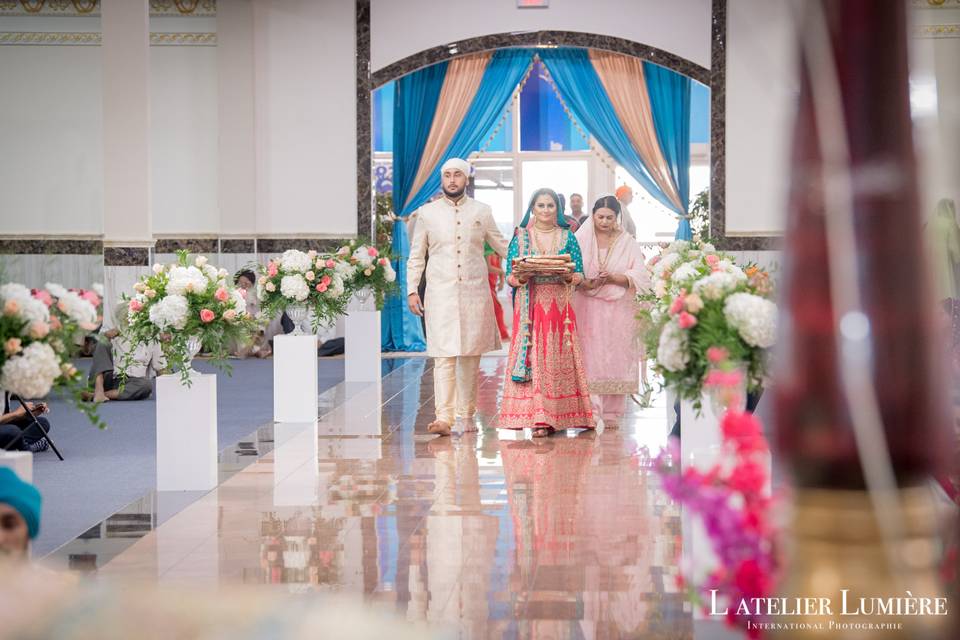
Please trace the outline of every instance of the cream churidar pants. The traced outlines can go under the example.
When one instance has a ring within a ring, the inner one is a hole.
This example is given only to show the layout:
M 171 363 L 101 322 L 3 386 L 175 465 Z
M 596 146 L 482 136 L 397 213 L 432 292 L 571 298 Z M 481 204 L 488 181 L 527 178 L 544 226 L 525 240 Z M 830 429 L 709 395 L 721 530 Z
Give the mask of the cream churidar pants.
M 475 414 L 477 396 L 480 356 L 461 356 L 457 357 L 434 357 L 435 407 L 437 420 L 453 425 L 456 417 L 471 418 Z

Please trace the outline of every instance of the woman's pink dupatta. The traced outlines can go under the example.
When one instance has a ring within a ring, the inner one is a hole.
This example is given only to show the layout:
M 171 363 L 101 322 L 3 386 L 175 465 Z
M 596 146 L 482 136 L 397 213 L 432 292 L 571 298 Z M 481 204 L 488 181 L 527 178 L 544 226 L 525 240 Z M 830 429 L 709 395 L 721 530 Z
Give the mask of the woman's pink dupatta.
M 633 293 L 649 288 L 650 279 L 639 244 L 627 234 L 621 231 L 620 235 L 609 249 L 610 255 L 606 263 L 606 268 L 609 273 L 623 273 L 631 281 Z M 578 229 L 576 236 L 581 248 L 585 277 L 590 279 L 598 277 L 600 270 L 600 258 L 593 215 Z M 621 299 L 629 290 L 617 285 L 607 284 L 597 290 L 588 292 L 581 290 L 581 294 L 612 302 Z

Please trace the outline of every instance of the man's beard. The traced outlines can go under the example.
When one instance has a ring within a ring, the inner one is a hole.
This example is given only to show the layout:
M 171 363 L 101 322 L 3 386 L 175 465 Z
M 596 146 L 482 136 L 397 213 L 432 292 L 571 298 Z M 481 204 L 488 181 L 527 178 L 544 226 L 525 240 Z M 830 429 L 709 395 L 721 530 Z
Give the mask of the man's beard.
M 446 186 L 442 187 L 445 196 L 454 200 L 455 200 L 462 196 L 465 192 L 466 186 L 456 191 L 449 190 Z

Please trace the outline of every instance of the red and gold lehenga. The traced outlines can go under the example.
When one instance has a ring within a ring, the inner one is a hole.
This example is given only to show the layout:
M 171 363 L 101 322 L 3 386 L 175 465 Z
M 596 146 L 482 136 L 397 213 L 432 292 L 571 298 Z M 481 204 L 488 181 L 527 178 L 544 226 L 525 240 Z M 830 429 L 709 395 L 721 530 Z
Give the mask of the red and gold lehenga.
M 513 328 L 498 427 L 510 429 L 548 427 L 559 430 L 570 428 L 594 428 L 595 424 L 578 334 L 576 317 L 571 303 L 572 289 L 557 277 L 537 277 L 515 290 Z M 528 229 L 520 229 L 511 242 L 507 260 L 508 275 L 512 267 L 512 258 L 536 255 Z M 564 229 L 565 240 L 557 254 L 569 254 L 575 263 L 577 272 L 582 274 L 583 270 L 580 248 L 573 234 Z

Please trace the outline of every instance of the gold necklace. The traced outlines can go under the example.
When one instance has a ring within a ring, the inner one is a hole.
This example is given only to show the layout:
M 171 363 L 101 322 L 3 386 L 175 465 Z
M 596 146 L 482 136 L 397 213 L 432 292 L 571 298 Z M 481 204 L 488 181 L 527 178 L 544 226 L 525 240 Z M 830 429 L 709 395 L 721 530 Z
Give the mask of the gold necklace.
M 555 227 L 549 232 L 545 233 L 537 229 L 535 225 L 534 225 L 533 229 L 537 231 L 536 234 L 531 234 L 533 242 L 534 248 L 539 255 L 556 255 L 559 245 L 557 237 L 557 233 L 560 229 L 559 227 Z M 552 247 L 549 252 L 545 251 L 540 241 L 540 234 L 546 235 L 549 234 Z
M 612 254 L 612 250 L 623 235 L 621 231 L 608 242 L 606 257 L 601 258 L 599 242 L 599 237 L 595 232 L 595 242 L 597 250 L 597 258 L 599 266 L 599 270 L 602 272 L 606 271 L 606 266 Z

